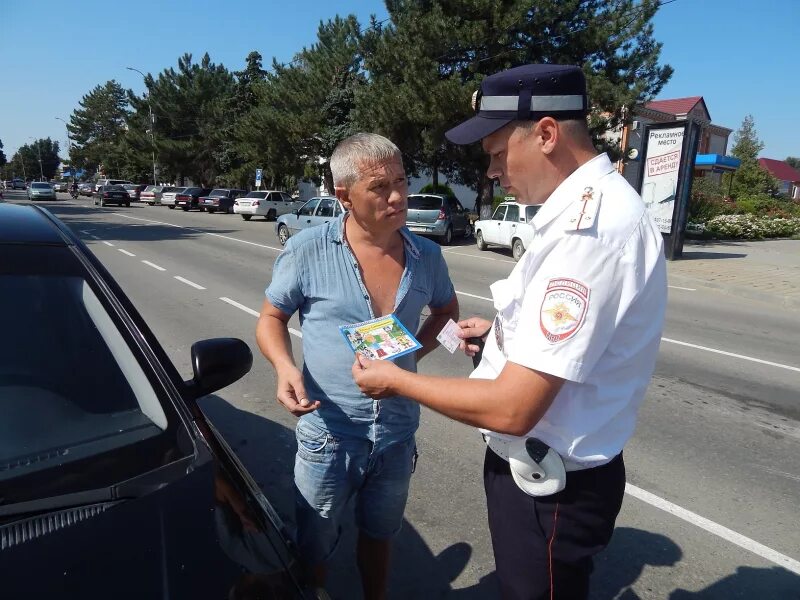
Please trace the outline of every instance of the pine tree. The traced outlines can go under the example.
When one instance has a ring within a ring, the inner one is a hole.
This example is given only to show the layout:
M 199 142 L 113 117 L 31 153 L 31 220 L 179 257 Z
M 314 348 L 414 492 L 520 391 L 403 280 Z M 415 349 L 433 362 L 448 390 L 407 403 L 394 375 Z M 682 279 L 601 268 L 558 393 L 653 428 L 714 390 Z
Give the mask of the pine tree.
M 741 126 L 734 135 L 734 145 L 730 154 L 742 161 L 736 172 L 731 175 L 726 175 L 725 186 L 730 186 L 731 194 L 733 198 L 762 194 L 776 195 L 778 187 L 778 183 L 772 175 L 758 164 L 758 155 L 764 147 L 763 143 L 758 137 L 752 115 L 747 115 Z M 733 176 L 733 182 L 731 187 L 729 178 Z
M 76 166 L 93 172 L 102 168 L 106 174 L 119 176 L 123 166 L 119 145 L 127 127 L 126 123 L 129 112 L 127 93 L 117 81 L 112 80 L 97 86 L 80 100 L 79 107 L 72 114 L 68 128 L 74 144 L 71 154 L 71 159 Z
M 444 140 L 444 131 L 472 114 L 470 99 L 484 77 L 515 65 L 546 62 L 580 65 L 586 74 L 592 112 L 591 126 L 598 146 L 603 144 L 602 134 L 621 120 L 622 109 L 655 96 L 672 75 L 672 67 L 659 65 L 661 45 L 655 41 L 651 21 L 659 6 L 659 0 L 391 0 L 386 4 L 392 23 L 365 37 L 365 65 L 372 83 L 358 100 L 360 122 L 373 124 L 398 143 L 413 171 L 417 167 L 431 170 L 434 177 L 439 169 L 458 181 L 482 190 L 483 202 L 491 202 L 492 185 L 485 177 L 486 160 L 477 147 L 455 148 Z

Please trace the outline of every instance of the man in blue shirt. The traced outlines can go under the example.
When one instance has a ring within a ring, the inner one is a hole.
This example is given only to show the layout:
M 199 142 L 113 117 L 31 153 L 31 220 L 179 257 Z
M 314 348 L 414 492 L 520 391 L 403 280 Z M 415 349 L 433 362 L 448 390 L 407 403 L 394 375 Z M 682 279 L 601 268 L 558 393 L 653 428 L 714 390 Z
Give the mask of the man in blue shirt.
M 407 181 L 400 152 L 390 140 L 374 134 L 357 134 L 339 143 L 330 160 L 337 197 L 347 211 L 337 219 L 292 236 L 275 265 L 255 334 L 261 351 L 277 370 L 277 400 L 300 419 L 296 429 L 298 449 L 294 466 L 299 547 L 317 586 L 324 583 L 327 562 L 339 540 L 344 507 L 355 496 L 356 523 L 359 530 L 357 556 L 365 598 L 383 598 L 388 574 L 390 540 L 400 529 L 416 455 L 415 432 L 419 423 L 419 405 L 399 396 L 377 402 L 361 393 L 351 377 L 353 354 L 338 327 L 392 314 L 421 341 L 422 349 L 395 359 L 397 366 L 416 373 L 416 362 L 437 346 L 436 336 L 449 319 L 458 319 L 458 303 L 441 250 L 436 243 L 413 235 L 405 227 L 407 208 Z M 299 311 L 304 359 L 302 372 L 294 365 L 287 323 L 294 313 Z M 428 306 L 430 315 L 419 329 L 421 311 Z

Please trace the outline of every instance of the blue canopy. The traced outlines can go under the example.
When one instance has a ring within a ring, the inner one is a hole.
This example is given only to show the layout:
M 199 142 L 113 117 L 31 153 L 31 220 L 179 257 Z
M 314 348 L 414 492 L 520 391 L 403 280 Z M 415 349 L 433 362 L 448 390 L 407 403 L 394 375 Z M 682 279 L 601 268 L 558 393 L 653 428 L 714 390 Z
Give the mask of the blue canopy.
M 729 172 L 736 171 L 739 167 L 741 163 L 740 159 L 730 156 L 714 154 L 696 154 L 695 167 L 702 170 L 711 170 L 715 172 Z

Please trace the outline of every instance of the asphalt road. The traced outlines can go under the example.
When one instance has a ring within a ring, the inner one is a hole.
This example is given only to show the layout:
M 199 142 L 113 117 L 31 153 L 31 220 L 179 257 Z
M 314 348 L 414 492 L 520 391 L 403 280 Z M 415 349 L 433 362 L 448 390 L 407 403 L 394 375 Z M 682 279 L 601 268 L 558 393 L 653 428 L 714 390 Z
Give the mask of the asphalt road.
M 641 412 L 638 430 L 625 451 L 629 488 L 611 545 L 597 560 L 592 598 L 800 599 L 800 352 L 800 312 L 776 310 L 770 304 L 717 292 L 671 288 L 665 329 L 657 369 Z M 129 208 L 95 208 L 87 198 L 46 204 L 78 233 L 127 291 L 187 380 L 190 376 L 189 347 L 200 338 L 235 335 L 249 342 L 256 356 L 252 373 L 202 404 L 289 523 L 291 519 L 291 476 L 294 447 L 293 418 L 275 403 L 273 371 L 259 355 L 253 339 L 255 320 L 280 247 L 272 223 L 229 215 L 174 211 L 135 204 Z M 405 525 L 395 549 L 390 598 L 497 598 L 481 480 L 484 445 L 475 431 L 424 409 L 418 439 L 421 457 L 412 484 Z M 444 249 L 463 314 L 492 315 L 487 285 L 511 272 L 514 263 L 506 251 L 479 252 L 470 240 Z M 358 598 L 352 535 L 345 538 L 336 559 L 330 584 L 334 598 Z M 439 348 L 419 366 L 422 372 L 460 376 L 470 373 L 470 361 Z M 9 202 L 23 198 L 21 193 L 6 193 Z M 295 356 L 300 360 L 300 339 L 294 338 Z

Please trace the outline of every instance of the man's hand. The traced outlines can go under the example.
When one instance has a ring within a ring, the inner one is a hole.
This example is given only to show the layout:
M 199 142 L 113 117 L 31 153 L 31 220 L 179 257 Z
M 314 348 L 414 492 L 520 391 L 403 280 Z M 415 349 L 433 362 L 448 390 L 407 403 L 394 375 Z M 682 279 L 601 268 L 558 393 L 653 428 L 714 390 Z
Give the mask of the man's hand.
M 379 399 L 394 395 L 392 388 L 392 383 L 401 369 L 389 361 L 371 360 L 366 358 L 360 354 L 356 353 L 356 358 L 352 368 L 352 372 L 355 383 L 358 385 L 362 392 L 374 399 Z
M 277 395 L 277 399 L 289 412 L 298 417 L 316 410 L 320 404 L 319 400 L 312 402 L 308 400 L 303 383 L 302 373 L 297 368 L 293 368 L 278 372 Z
M 458 335 L 462 340 L 459 348 L 464 351 L 467 356 L 472 357 L 479 353 L 480 347 L 474 344 L 469 344 L 465 341 L 469 338 L 480 338 L 484 340 L 492 326 L 492 321 L 487 320 L 479 317 L 473 317 L 457 322 L 460 329 Z

